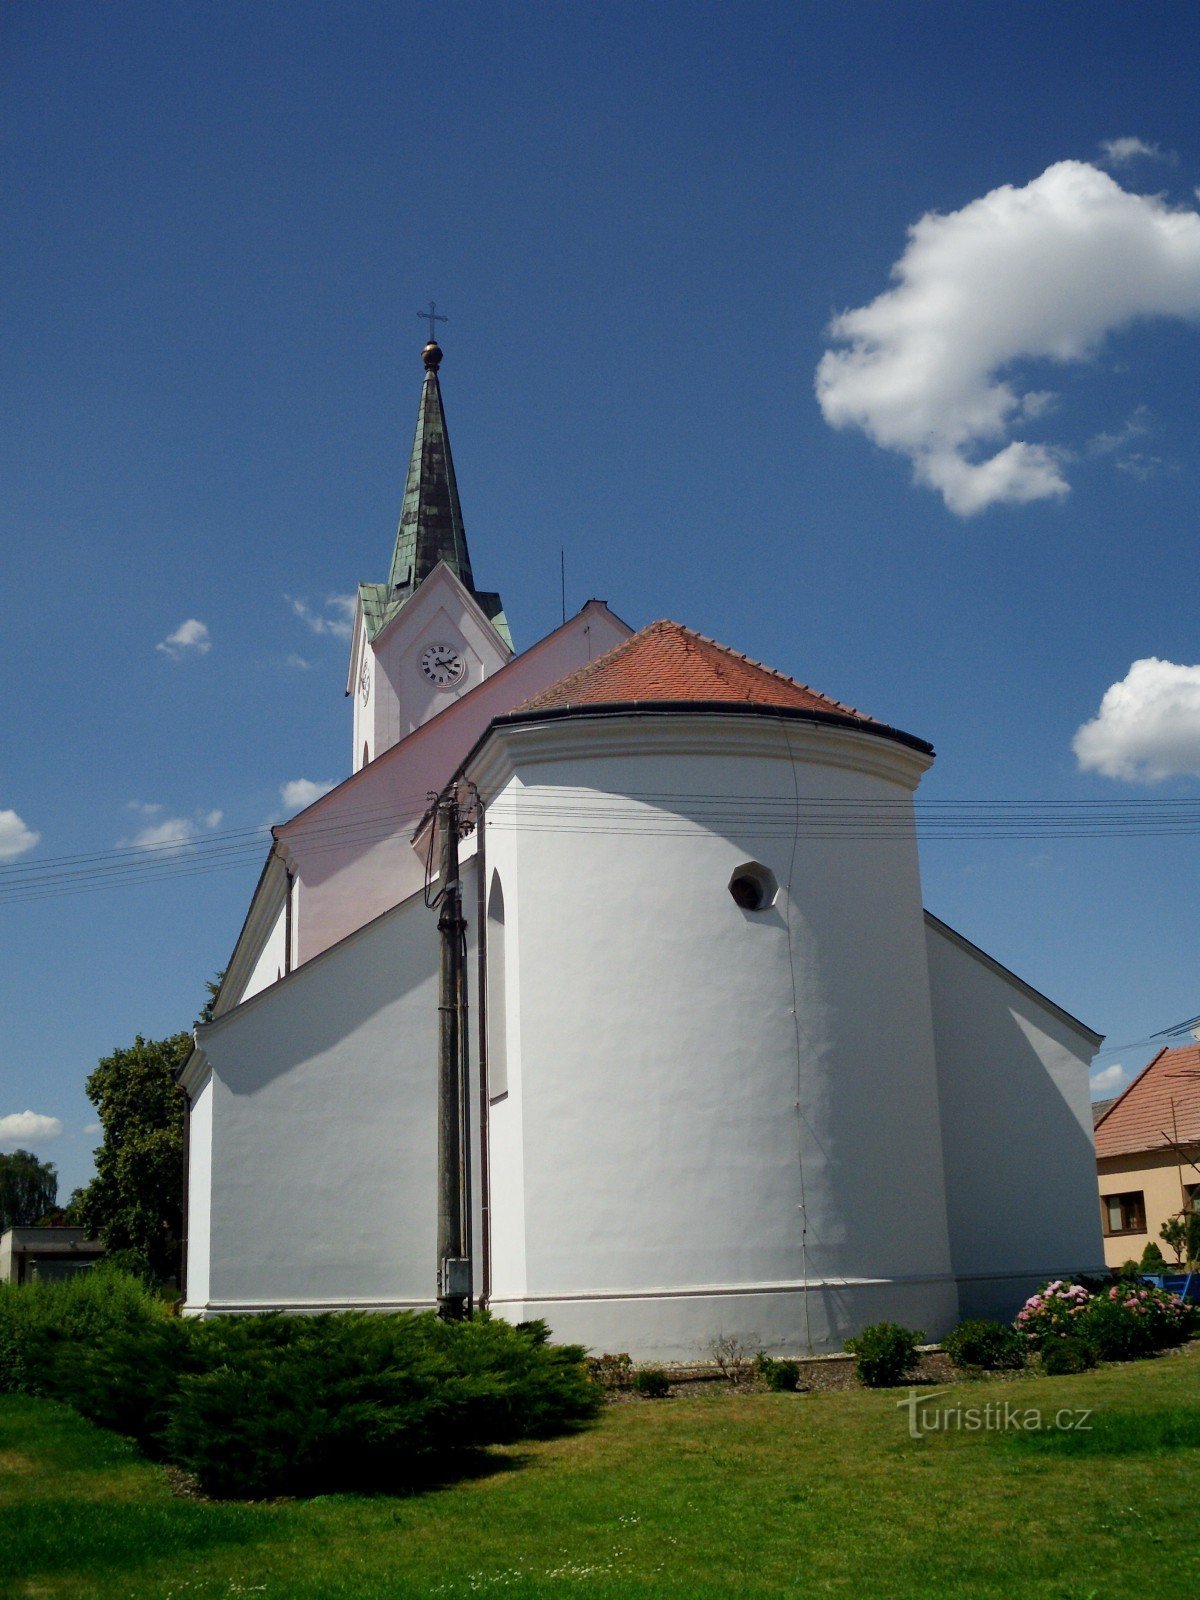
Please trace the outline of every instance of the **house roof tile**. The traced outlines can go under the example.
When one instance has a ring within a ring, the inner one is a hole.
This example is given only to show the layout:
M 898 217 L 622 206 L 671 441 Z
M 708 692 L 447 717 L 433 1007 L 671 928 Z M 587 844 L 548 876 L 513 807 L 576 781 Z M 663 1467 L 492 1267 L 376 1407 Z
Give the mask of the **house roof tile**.
M 1160 1051 L 1126 1090 L 1112 1102 L 1095 1126 L 1096 1155 L 1101 1158 L 1157 1149 L 1200 1144 L 1200 1044 Z

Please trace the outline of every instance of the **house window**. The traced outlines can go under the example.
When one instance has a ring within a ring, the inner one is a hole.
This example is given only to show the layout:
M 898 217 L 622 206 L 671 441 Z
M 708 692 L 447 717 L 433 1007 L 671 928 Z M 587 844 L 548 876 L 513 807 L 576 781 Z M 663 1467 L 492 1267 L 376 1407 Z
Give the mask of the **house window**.
M 1200 1183 L 1185 1184 L 1186 1207 L 1194 1211 L 1200 1211 Z
M 1126 1193 L 1102 1196 L 1102 1205 L 1105 1233 L 1109 1235 L 1146 1232 L 1146 1227 L 1143 1191 L 1133 1191 Z

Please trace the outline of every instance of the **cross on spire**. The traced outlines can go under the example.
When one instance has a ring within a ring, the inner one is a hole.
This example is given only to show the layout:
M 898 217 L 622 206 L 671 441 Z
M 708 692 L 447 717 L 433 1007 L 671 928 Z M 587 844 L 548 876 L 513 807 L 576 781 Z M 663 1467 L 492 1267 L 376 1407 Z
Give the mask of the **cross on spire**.
M 435 322 L 448 320 L 447 316 L 436 313 L 436 302 L 431 299 L 428 310 L 417 313 L 418 317 L 429 322 L 429 343 L 436 343 L 436 337 Z

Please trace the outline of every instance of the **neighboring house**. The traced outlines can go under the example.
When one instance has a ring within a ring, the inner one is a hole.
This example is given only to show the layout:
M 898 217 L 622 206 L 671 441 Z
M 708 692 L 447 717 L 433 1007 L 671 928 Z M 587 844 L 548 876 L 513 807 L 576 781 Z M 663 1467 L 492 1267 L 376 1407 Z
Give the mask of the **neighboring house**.
M 274 833 L 274 842 L 212 1012 L 181 1075 L 189 1105 L 186 1312 L 428 1307 L 437 1282 L 439 935 L 429 797 L 456 781 L 471 821 L 460 859 L 469 1008 L 465 1076 L 470 1148 L 465 1199 L 475 1247 L 443 1254 L 447 1276 L 511 1321 L 545 1317 L 558 1337 L 647 1359 L 696 1357 L 719 1333 L 779 1351 L 834 1349 L 866 1323 L 892 1319 L 939 1337 L 962 1315 L 1011 1315 L 1046 1277 L 1101 1267 L 1087 1073 L 1099 1036 L 923 909 L 913 799 L 933 748 L 673 621 L 633 631 L 598 600 L 518 654 L 498 594 L 474 588 L 432 346 L 388 582 L 360 585 L 347 682 L 353 701 L 352 775 Z
M 1159 1235 L 1163 1224 L 1200 1201 L 1200 1046 L 1162 1049 L 1122 1094 L 1107 1103 L 1094 1128 L 1105 1257 L 1110 1268 L 1140 1257 L 1147 1242 L 1157 1242 L 1169 1262 L 1173 1256 Z
M 20 1284 L 33 1281 L 49 1281 L 61 1279 L 91 1267 L 106 1253 L 100 1241 L 88 1240 L 83 1229 L 74 1227 L 30 1227 L 11 1228 L 0 1237 L 0 1283 Z

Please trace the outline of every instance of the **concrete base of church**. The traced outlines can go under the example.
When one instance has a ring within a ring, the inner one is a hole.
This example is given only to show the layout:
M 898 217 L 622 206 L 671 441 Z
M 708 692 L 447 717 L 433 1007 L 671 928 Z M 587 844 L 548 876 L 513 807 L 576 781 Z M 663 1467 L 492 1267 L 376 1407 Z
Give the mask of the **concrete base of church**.
M 882 1280 L 829 1281 L 730 1289 L 712 1287 L 633 1294 L 558 1296 L 492 1302 L 492 1313 L 509 1322 L 545 1319 L 556 1342 L 583 1344 L 591 1353 L 628 1352 L 636 1362 L 703 1361 L 718 1338 L 737 1338 L 748 1350 L 795 1356 L 841 1352 L 846 1338 L 873 1322 L 890 1321 L 920 1330 L 928 1342 L 938 1341 L 960 1320 L 977 1316 L 1010 1323 L 1025 1300 L 1049 1279 L 1081 1271 L 1103 1275 L 1104 1268 L 1093 1263 L 1083 1268 L 1048 1268 L 1020 1273 Z M 334 1311 L 416 1312 L 434 1309 L 433 1300 L 360 1302 L 326 1301 L 275 1303 L 243 1301 L 185 1305 L 183 1315 L 204 1317 L 274 1310 L 303 1315 Z
M 1014 1274 L 975 1274 L 959 1278 L 960 1318 L 982 1318 L 1010 1323 L 1026 1300 L 1048 1281 L 1057 1278 L 1067 1279 L 1082 1274 L 1105 1277 L 1107 1268 L 1094 1262 L 1070 1267 L 1056 1267 Z
M 540 1318 L 549 1323 L 554 1341 L 583 1344 L 592 1352 L 627 1352 L 637 1361 L 703 1361 L 718 1337 L 735 1337 L 753 1352 L 762 1349 L 777 1355 L 839 1352 L 846 1338 L 870 1323 L 886 1320 L 921 1329 L 928 1340 L 937 1340 L 958 1322 L 958 1288 L 951 1278 L 817 1282 L 724 1290 L 712 1288 L 631 1295 L 561 1297 L 491 1302 L 494 1313 L 512 1322 Z

